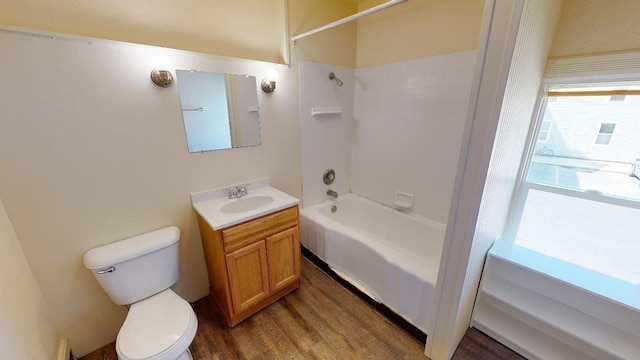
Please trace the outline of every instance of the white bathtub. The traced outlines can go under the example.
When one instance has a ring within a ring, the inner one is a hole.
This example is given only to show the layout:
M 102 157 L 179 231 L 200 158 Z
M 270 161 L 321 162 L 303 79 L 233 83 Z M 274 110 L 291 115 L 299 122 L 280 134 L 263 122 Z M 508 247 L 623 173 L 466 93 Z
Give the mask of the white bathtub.
M 442 248 L 445 225 L 415 216 L 408 215 L 354 195 L 342 195 L 336 200 L 332 200 L 300 210 L 301 241 L 304 246 L 329 265 L 335 272 L 379 302 L 383 303 L 426 334 Z M 331 210 L 332 205 L 337 205 L 337 211 L 333 214 Z

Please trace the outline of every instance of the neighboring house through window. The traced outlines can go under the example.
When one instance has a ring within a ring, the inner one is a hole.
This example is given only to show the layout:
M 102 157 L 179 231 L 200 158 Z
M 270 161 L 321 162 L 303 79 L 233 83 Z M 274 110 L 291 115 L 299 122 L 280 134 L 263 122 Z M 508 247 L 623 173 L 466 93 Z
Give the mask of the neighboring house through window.
M 595 144 L 600 145 L 608 145 L 611 143 L 612 137 L 616 127 L 616 123 L 601 123 L 599 129 L 598 133 L 595 140 Z
M 564 85 L 548 89 L 548 97 L 563 97 L 561 102 L 546 101 L 538 116 L 536 132 L 532 134 L 533 141 L 522 165 L 522 180 L 518 186 L 516 198 L 510 214 L 510 224 L 504 240 L 551 257 L 599 272 L 609 277 L 635 284 L 640 283 L 640 243 L 637 239 L 640 230 L 640 181 L 630 175 L 630 169 L 640 155 L 640 91 L 632 90 L 640 82 L 622 87 L 606 84 L 610 90 L 602 91 L 603 84 L 585 85 Z M 626 91 L 624 102 L 607 100 L 615 90 L 616 96 Z M 553 136 L 548 136 L 553 126 Z
M 541 125 L 538 137 L 538 141 L 541 142 L 547 142 L 549 137 L 549 135 L 551 128 L 551 121 L 547 120 L 543 120 L 542 124 Z

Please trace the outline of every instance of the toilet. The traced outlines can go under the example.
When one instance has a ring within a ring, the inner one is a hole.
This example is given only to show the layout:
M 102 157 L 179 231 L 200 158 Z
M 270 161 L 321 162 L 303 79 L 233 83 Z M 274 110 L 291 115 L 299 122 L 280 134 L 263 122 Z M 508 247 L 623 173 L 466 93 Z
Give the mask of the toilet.
M 181 233 L 177 227 L 173 226 L 102 246 L 89 250 L 84 256 L 83 261 L 86 268 L 90 270 L 113 302 L 119 305 L 130 305 L 127 316 L 118 334 L 116 342 L 116 351 L 120 360 L 187 360 L 192 358 L 188 348 L 195 336 L 198 324 L 196 316 L 190 304 L 172 291 L 170 287 L 177 282 L 179 275 L 179 258 L 178 241 Z

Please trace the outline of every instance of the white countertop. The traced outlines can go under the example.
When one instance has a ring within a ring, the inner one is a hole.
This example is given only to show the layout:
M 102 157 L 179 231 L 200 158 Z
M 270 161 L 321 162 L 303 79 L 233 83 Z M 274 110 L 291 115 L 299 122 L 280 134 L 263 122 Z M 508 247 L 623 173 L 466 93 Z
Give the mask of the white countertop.
M 253 181 L 231 185 L 211 190 L 191 194 L 192 202 L 195 211 L 210 225 L 213 230 L 219 230 L 234 225 L 271 213 L 290 207 L 300 203 L 298 199 L 270 186 L 268 178 L 264 178 Z M 248 211 L 231 213 L 220 210 L 226 205 L 232 204 L 233 202 L 246 201 L 254 197 L 269 197 L 274 199 L 267 204 Z M 247 189 L 248 194 L 241 198 L 233 199 L 228 199 L 228 192 L 225 190 L 243 186 Z

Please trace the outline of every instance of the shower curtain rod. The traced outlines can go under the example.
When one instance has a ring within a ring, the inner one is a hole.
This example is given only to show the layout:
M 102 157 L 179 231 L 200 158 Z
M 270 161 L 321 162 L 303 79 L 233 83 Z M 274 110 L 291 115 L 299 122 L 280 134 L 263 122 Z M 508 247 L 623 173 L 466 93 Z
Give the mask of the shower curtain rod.
M 296 40 L 309 36 L 314 34 L 337 26 L 355 20 L 359 18 L 399 4 L 409 0 L 390 0 L 385 3 L 379 5 L 363 11 L 344 18 L 331 23 L 321 27 L 311 30 L 301 34 L 291 37 L 291 45 L 295 45 Z

